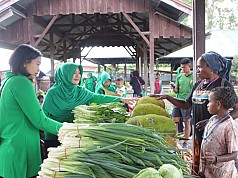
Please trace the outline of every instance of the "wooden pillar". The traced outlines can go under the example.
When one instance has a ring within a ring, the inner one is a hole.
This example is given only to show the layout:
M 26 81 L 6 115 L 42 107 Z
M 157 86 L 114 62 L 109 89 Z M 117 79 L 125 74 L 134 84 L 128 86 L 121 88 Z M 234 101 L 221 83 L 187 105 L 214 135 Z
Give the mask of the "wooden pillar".
M 54 58 L 55 48 L 53 36 L 53 32 L 51 30 L 50 35 L 50 52 L 51 66 L 51 77 L 54 77 Z
M 136 63 L 136 70 L 139 71 L 139 61 L 138 56 L 139 50 L 138 52 L 138 47 L 136 47 L 136 57 L 135 55 Z
M 193 70 L 194 80 L 193 80 L 195 83 L 197 78 L 196 73 L 196 64 L 197 60 L 205 51 L 205 0 L 193 0 L 193 39 L 193 46 L 194 50 L 193 63 Z
M 146 92 L 148 89 L 148 65 L 147 50 L 147 45 L 145 42 L 143 45 L 143 52 L 144 66 L 144 73 L 145 87 Z
M 126 66 L 127 61 L 125 59 L 124 72 L 124 82 L 127 82 L 127 64 Z
M 98 73 L 101 71 L 100 62 L 98 62 Z
M 73 56 L 73 60 L 74 64 L 77 58 L 76 50 L 75 43 L 73 40 L 72 45 L 73 50 L 72 48 L 73 52 L 72 50 Z
M 205 51 L 205 1 L 203 0 L 193 0 L 193 45 L 194 49 L 193 66 L 193 70 L 194 80 L 192 81 L 196 82 L 196 64 L 197 60 Z M 201 144 L 199 140 L 195 138 L 197 137 L 194 134 L 193 139 L 193 168 L 194 174 L 198 173 L 199 169 L 200 158 L 200 154 Z M 196 133 L 196 127 L 192 127 L 194 128 L 194 133 Z M 196 124 L 195 122 L 194 125 Z
M 149 21 L 150 37 L 150 47 L 149 45 L 150 49 L 150 92 L 153 93 L 154 93 L 155 88 L 154 85 L 154 18 L 155 20 L 154 10 L 152 9 L 150 9 L 149 14 Z
M 139 72 L 139 76 L 142 76 L 142 70 L 141 72 L 142 66 L 141 68 L 142 62 L 141 56 L 138 56 L 138 66 Z
M 66 45 L 66 38 L 63 43 L 63 61 L 66 62 L 67 62 L 66 49 L 67 48 Z
M 78 56 L 80 63 L 80 65 L 82 61 L 82 57 L 81 54 L 82 50 L 80 46 L 78 49 L 77 55 L 78 53 L 77 57 Z

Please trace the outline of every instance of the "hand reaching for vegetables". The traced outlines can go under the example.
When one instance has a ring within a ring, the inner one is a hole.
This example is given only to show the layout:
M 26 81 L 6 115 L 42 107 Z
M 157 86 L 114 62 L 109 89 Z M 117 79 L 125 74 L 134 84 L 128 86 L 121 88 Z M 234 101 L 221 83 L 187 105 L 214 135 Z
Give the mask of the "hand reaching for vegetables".
M 159 100 L 167 99 L 167 95 L 159 94 L 151 94 L 148 96 L 153 97 L 154 97 Z
M 138 101 L 139 98 L 123 98 L 122 96 L 121 101 L 122 102 L 124 102 L 122 103 L 133 105 L 134 102 Z

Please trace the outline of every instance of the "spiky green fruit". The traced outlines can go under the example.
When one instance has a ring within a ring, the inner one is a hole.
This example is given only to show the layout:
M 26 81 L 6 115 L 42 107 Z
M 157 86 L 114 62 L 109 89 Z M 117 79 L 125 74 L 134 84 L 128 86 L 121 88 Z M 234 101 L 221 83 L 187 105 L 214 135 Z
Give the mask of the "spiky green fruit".
M 136 105 L 136 106 L 133 111 L 131 117 L 140 116 L 138 115 L 154 114 L 160 115 L 168 117 L 170 117 L 170 114 L 163 108 L 157 105 L 153 104 L 148 104 L 148 103 L 146 104 L 142 104 Z
M 154 104 L 159 106 L 163 108 L 165 108 L 165 102 L 162 100 L 158 100 L 158 99 L 154 97 L 145 96 L 143 97 L 138 100 L 136 105 L 145 104 Z

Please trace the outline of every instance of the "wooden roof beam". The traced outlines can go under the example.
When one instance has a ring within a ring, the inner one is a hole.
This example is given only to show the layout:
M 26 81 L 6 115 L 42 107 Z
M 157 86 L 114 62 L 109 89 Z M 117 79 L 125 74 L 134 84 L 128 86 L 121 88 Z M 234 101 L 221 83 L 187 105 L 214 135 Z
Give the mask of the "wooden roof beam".
M 129 16 L 129 15 L 123 12 L 123 14 L 125 17 L 131 24 L 140 35 L 144 40 L 147 44 L 149 47 L 150 43 L 148 39 L 141 31 L 138 27 L 132 20 Z
M 47 26 L 46 27 L 44 31 L 43 31 L 41 35 L 37 40 L 34 45 L 34 47 L 37 47 L 40 42 L 49 30 L 54 23 L 58 17 L 60 15 L 55 15 L 51 20 Z

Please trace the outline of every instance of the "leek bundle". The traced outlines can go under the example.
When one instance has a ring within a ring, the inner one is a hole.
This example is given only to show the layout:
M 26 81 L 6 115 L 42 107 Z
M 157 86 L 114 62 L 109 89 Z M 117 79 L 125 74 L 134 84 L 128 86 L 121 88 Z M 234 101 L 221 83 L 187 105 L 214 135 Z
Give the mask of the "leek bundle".
M 38 177 L 52 177 L 59 178 L 63 177 L 68 178 L 80 177 L 85 178 L 131 178 L 137 174 L 141 170 L 148 167 L 152 167 L 158 169 L 164 164 L 171 164 L 180 169 L 185 173 L 189 172 L 188 163 L 183 160 L 178 155 L 174 154 L 179 150 L 176 148 L 168 145 L 162 137 L 150 130 L 136 126 L 123 123 L 84 124 L 80 124 L 64 123 L 59 132 L 59 141 L 61 142 L 61 146 L 54 148 L 49 148 L 49 152 L 48 157 L 41 166 L 41 170 Z
M 74 122 L 77 123 L 125 123 L 129 116 L 123 103 L 117 103 L 97 104 L 94 103 L 88 106 L 86 105 L 81 105 L 76 107 L 73 111 L 74 115 Z

